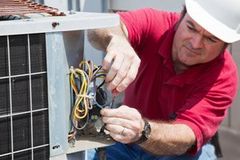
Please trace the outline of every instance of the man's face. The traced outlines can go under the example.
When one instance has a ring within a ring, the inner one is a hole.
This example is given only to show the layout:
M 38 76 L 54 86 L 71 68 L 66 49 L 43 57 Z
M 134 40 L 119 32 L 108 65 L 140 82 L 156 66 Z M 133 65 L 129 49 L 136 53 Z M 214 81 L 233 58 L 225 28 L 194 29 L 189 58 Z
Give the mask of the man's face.
M 188 14 L 185 14 L 177 29 L 174 37 L 172 51 L 173 61 L 178 64 L 184 65 L 186 69 L 190 66 L 202 63 L 205 63 L 210 61 L 216 58 L 223 50 L 226 45 L 225 44 L 225 43 L 208 32 L 194 21 Z

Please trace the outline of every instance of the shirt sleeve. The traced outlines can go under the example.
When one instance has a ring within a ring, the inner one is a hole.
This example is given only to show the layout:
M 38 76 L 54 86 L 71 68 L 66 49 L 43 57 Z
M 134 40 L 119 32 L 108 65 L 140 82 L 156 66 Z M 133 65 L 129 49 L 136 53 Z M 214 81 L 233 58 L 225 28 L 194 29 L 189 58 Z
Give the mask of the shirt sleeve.
M 193 131 L 196 137 L 196 144 L 188 153 L 194 154 L 206 143 L 207 143 L 216 132 L 220 124 L 223 120 L 226 115 L 228 109 L 232 103 L 237 92 L 238 84 L 238 78 L 237 69 L 235 64 L 231 58 L 226 61 L 223 67 L 219 68 L 220 73 L 216 80 L 210 78 L 214 74 L 214 70 L 216 73 L 216 68 L 212 67 L 200 80 L 196 82 L 195 88 L 187 99 L 182 109 L 177 112 L 177 118 L 175 123 L 179 123 L 188 125 Z M 212 84 L 211 81 L 215 81 Z
M 174 12 L 169 12 L 148 8 L 144 8 L 146 9 L 142 9 L 125 12 L 117 12 L 120 16 L 121 20 L 125 25 L 127 29 L 128 33 L 128 38 L 130 43 L 137 52 L 146 46 L 150 45 L 153 46 L 157 46 L 157 44 L 162 35 L 170 28 L 175 24 L 179 17 L 179 14 L 178 14 Z

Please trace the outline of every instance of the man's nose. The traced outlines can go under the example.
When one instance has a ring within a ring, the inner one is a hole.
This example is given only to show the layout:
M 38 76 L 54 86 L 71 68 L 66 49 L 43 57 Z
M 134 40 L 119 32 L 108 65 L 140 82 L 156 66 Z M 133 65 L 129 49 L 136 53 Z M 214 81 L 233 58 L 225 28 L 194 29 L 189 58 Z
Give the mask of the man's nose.
M 191 42 L 192 48 L 193 49 L 201 49 L 203 46 L 203 37 L 200 35 L 197 35 L 193 36 L 190 42 Z

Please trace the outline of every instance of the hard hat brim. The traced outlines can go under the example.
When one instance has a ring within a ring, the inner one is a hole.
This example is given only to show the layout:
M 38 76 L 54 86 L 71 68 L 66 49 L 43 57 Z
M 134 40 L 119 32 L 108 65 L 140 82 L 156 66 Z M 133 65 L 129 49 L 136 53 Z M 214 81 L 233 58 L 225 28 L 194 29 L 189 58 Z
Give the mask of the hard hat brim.
M 196 2 L 195 0 L 185 0 L 185 4 L 186 6 L 187 12 L 191 18 L 195 21 L 202 27 L 215 36 L 221 40 L 227 43 L 232 43 L 236 41 L 240 40 L 240 33 L 237 33 L 236 30 L 230 28 L 213 17 L 197 3 Z

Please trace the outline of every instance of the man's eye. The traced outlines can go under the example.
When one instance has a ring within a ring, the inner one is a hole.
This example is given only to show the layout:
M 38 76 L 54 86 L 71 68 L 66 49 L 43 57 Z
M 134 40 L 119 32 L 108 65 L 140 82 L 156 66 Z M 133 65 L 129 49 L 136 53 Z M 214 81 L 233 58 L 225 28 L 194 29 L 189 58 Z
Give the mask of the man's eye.
M 208 42 L 215 43 L 217 41 L 212 38 L 208 37 L 207 37 L 206 39 Z
M 195 28 L 194 28 L 191 26 L 187 26 L 187 28 L 191 31 L 196 31 Z

